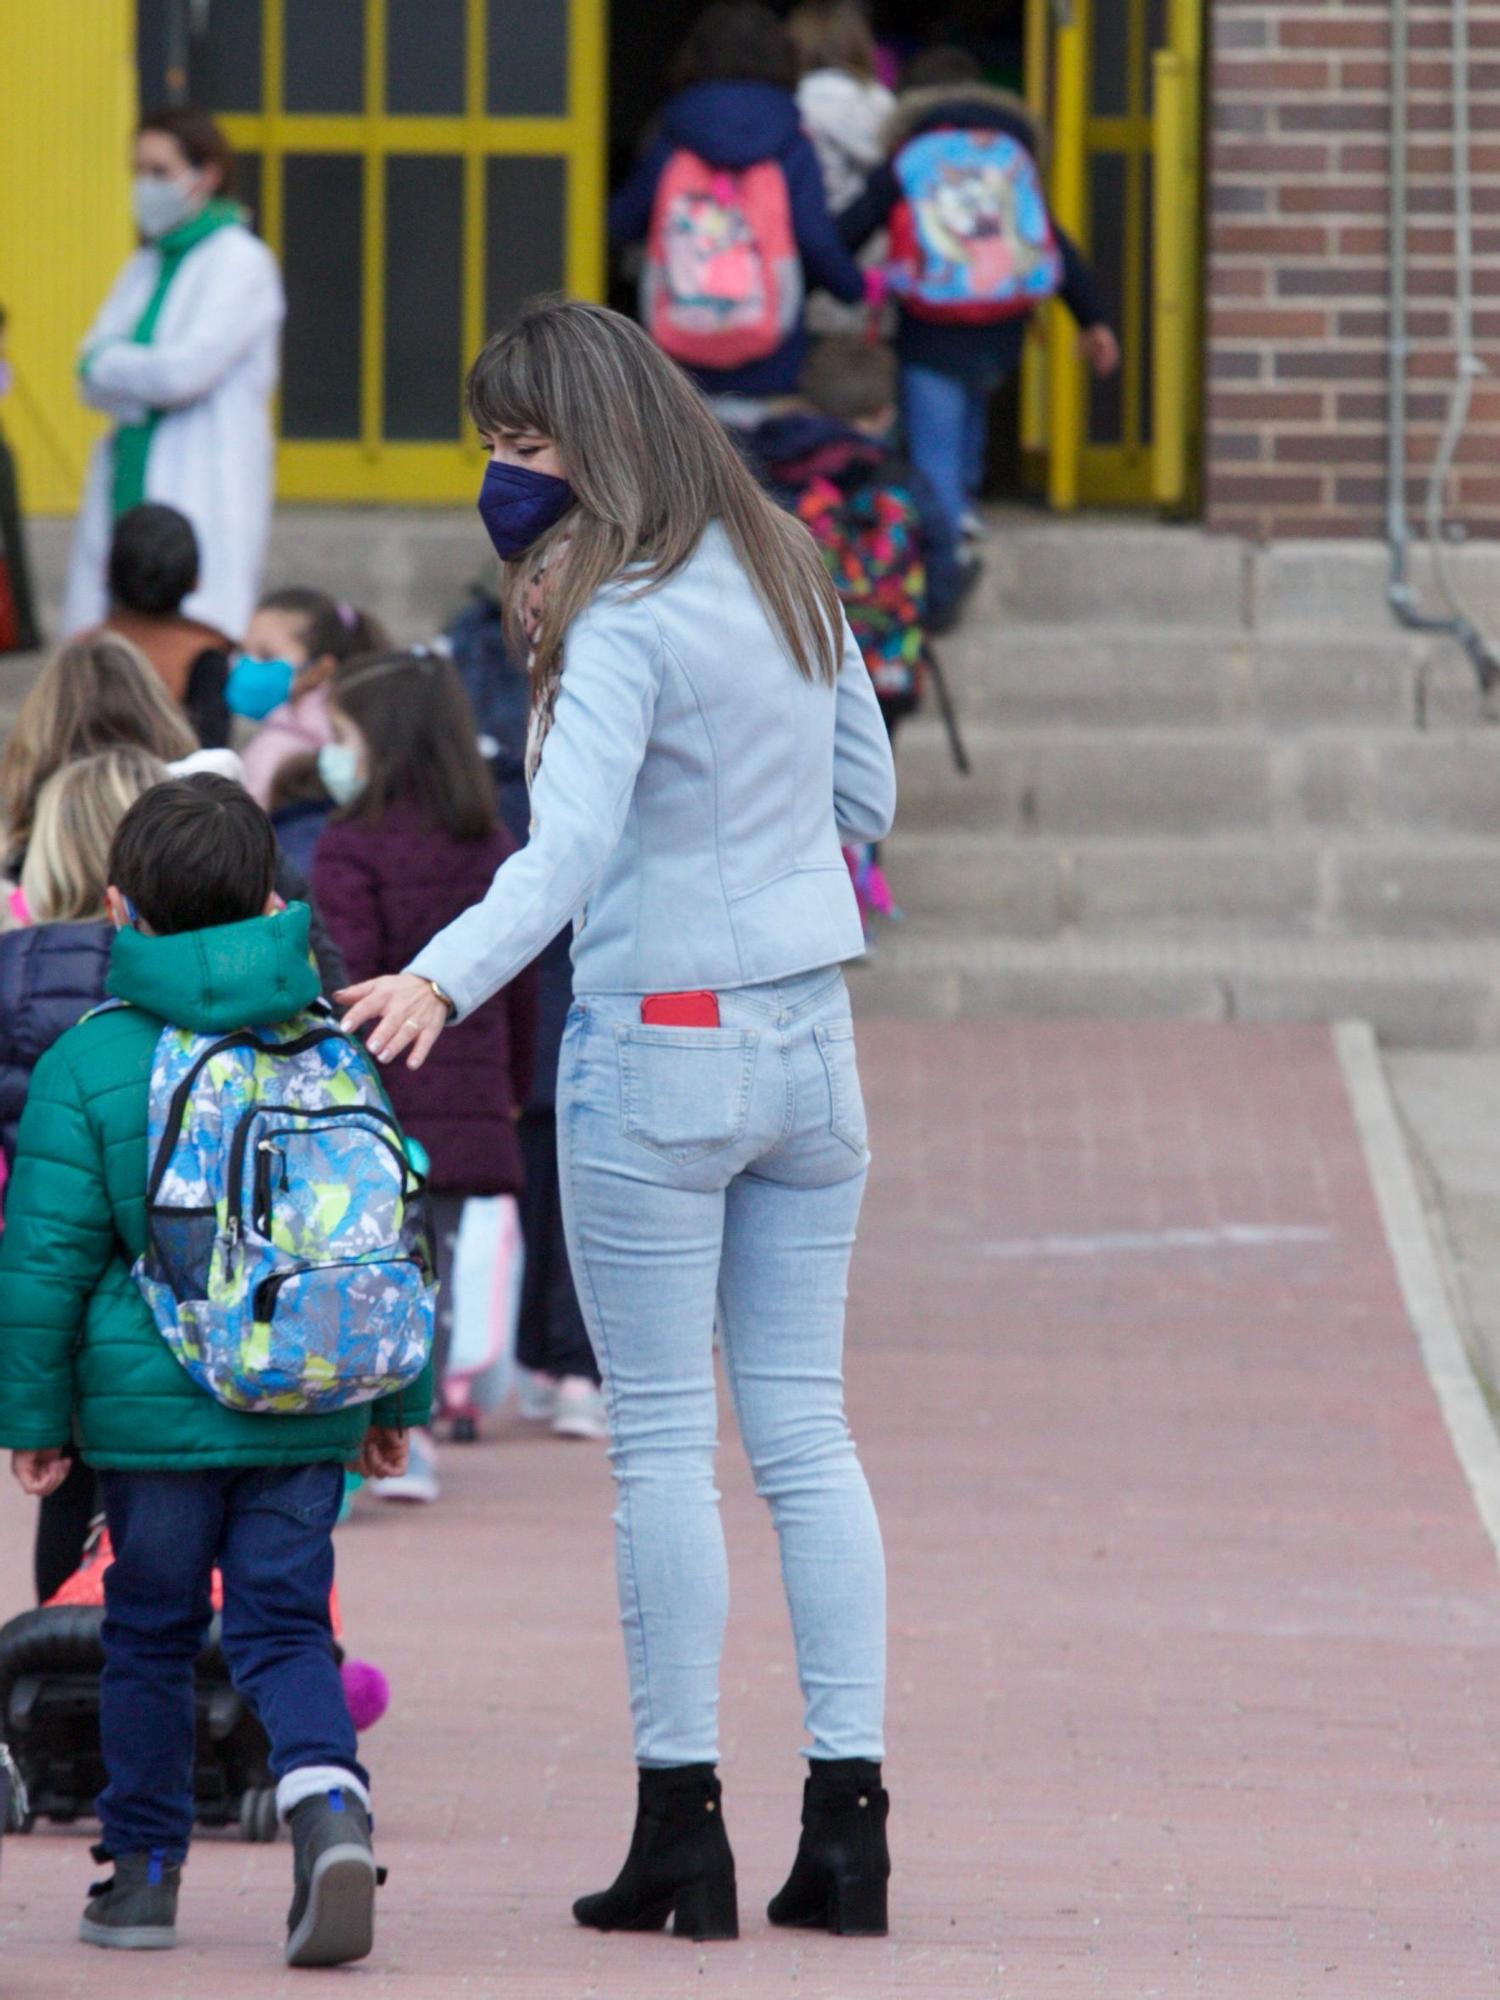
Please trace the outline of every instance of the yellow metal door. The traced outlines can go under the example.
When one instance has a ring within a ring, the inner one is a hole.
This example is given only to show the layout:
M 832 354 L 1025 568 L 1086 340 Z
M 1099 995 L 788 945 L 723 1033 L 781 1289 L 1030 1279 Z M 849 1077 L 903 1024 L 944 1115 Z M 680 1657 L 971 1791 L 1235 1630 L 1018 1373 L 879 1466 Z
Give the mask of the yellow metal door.
M 1047 309 L 1028 342 L 1022 393 L 1023 449 L 1030 474 L 1057 510 L 1091 505 L 1190 507 L 1194 502 L 1197 464 L 1200 329 L 1201 71 L 1203 0 L 1027 0 L 1027 87 L 1029 100 L 1050 131 L 1049 192 L 1055 217 L 1094 265 L 1123 348 L 1122 367 L 1108 382 L 1091 378 L 1078 351 L 1076 326 L 1060 302 Z
M 247 167 L 259 227 L 283 263 L 289 302 L 279 413 L 278 493 L 284 500 L 450 502 L 472 497 L 482 456 L 462 417 L 462 371 L 493 326 L 528 292 L 554 287 L 597 298 L 603 285 L 604 0 L 346 0 L 332 12 L 303 0 L 260 0 L 259 74 L 250 79 L 248 110 L 210 102 Z M 213 8 L 208 19 L 243 33 L 228 9 Z

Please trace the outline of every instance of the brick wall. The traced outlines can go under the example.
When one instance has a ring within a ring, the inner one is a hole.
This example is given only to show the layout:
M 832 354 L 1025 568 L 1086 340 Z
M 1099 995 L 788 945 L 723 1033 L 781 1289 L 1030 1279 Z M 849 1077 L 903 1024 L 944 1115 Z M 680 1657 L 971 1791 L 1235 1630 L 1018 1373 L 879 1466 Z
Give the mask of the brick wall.
M 1213 0 L 1208 156 L 1206 513 L 1212 527 L 1259 536 L 1378 534 L 1384 518 L 1388 33 L 1387 0 Z M 1409 272 L 1411 505 L 1419 508 L 1451 381 L 1453 261 L 1449 0 L 1412 0 Z M 1477 332 L 1494 380 L 1481 380 L 1450 492 L 1451 512 L 1473 533 L 1500 534 L 1500 0 L 1470 0 Z

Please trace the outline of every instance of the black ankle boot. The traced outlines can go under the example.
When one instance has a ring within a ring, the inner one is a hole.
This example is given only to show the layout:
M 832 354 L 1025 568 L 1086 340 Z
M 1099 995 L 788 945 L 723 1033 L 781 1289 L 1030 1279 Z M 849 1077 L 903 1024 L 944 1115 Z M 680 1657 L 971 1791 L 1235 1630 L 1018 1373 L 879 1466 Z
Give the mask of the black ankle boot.
M 768 1906 L 772 1924 L 826 1929 L 841 1935 L 885 1935 L 888 1929 L 887 1892 L 890 1864 L 886 1835 L 889 1798 L 881 1783 L 881 1765 L 867 1760 L 811 1760 L 804 1793 L 801 1842 L 787 1884 Z
M 738 1937 L 737 1896 L 734 1863 L 722 1817 L 722 1788 L 711 1764 L 640 1770 L 636 1824 L 625 1864 L 611 1889 L 579 1899 L 572 1908 L 579 1924 L 603 1930 L 660 1931 L 672 1915 L 674 1934 L 702 1941 Z

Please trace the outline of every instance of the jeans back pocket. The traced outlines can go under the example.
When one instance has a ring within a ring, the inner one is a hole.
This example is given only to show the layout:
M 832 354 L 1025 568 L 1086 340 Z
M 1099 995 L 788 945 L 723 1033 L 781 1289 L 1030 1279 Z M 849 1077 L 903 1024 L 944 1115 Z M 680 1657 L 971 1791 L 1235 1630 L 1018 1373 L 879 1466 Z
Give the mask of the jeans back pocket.
M 746 1131 L 758 1037 L 755 1031 L 645 1027 L 616 1029 L 620 1075 L 623 1130 L 627 1138 L 677 1164 L 686 1165 L 738 1143 Z
M 830 1099 L 829 1129 L 857 1155 L 864 1156 L 868 1145 L 867 1119 L 858 1071 L 853 1021 L 845 1020 L 816 1025 L 814 1033 L 827 1077 Z

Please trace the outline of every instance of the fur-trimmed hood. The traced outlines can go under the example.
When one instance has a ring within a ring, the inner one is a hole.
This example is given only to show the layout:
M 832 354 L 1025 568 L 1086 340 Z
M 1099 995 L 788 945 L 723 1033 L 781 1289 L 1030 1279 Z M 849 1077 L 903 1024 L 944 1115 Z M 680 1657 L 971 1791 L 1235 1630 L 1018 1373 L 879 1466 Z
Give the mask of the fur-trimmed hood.
M 1047 143 L 1046 129 L 1022 98 L 1003 88 L 977 82 L 962 84 L 946 84 L 902 93 L 882 132 L 882 140 L 888 159 L 919 132 L 943 126 L 977 129 L 1000 129 L 1021 142 L 1039 163 L 1044 162 Z

